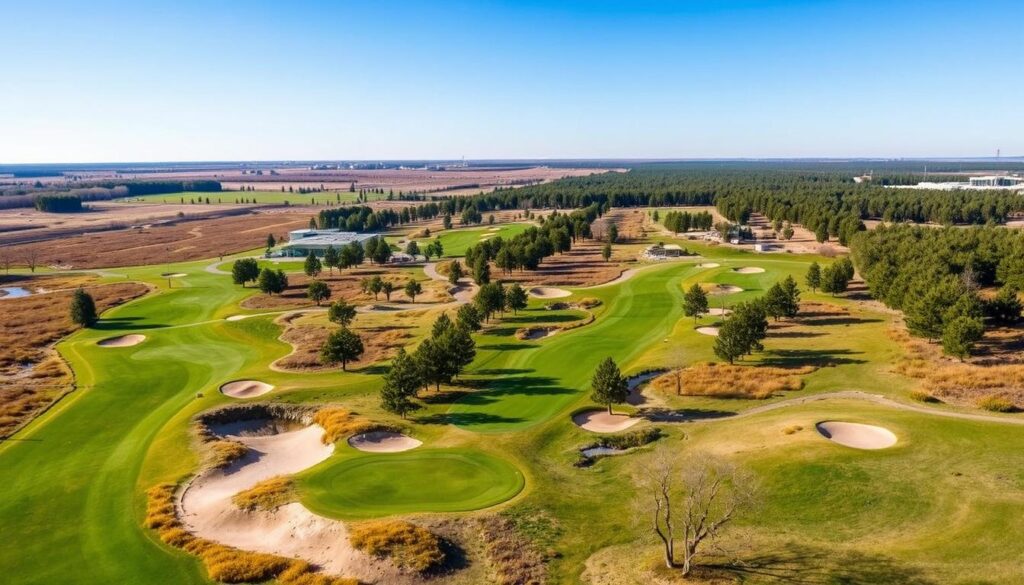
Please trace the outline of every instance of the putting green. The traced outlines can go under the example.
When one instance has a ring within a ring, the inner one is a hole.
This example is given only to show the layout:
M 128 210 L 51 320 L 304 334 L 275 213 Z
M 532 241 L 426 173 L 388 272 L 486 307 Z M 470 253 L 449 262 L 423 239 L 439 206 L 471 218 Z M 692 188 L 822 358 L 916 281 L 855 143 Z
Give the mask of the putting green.
M 432 449 L 398 454 L 376 454 L 329 461 L 309 472 L 300 482 L 303 503 L 317 514 L 343 519 L 362 518 L 421 512 L 457 512 L 481 509 L 506 501 L 520 492 L 525 484 L 523 474 L 507 461 L 477 451 L 462 449 Z

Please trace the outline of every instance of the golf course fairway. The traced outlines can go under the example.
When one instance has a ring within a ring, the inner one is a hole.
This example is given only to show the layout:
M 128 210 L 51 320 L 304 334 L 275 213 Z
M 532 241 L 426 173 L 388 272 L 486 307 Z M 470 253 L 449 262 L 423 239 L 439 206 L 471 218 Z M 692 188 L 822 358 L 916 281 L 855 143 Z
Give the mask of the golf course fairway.
M 332 458 L 306 474 L 300 482 L 303 503 L 316 514 L 342 519 L 365 518 L 420 512 L 455 512 L 481 509 L 506 501 L 520 492 L 524 486 L 524 475 L 506 461 L 477 451 L 464 449 L 430 449 L 398 454 L 362 455 L 345 459 Z

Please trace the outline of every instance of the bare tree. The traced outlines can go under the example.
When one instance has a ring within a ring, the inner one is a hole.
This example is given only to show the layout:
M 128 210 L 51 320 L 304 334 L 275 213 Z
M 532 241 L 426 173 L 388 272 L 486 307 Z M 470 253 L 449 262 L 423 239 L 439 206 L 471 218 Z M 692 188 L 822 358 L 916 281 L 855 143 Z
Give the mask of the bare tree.
M 9 274 L 9 272 L 13 259 L 8 251 L 0 249 L 0 265 L 2 265 L 5 271 L 5 274 Z
M 662 544 L 665 564 L 669 568 L 678 569 L 682 575 L 689 575 L 695 564 L 695 560 L 703 549 L 713 545 L 727 525 L 740 513 L 752 507 L 756 500 L 756 489 L 750 475 L 725 461 L 707 454 L 695 455 L 679 463 L 668 454 L 656 460 L 643 471 L 641 491 L 651 522 L 651 528 Z M 677 556 L 677 542 L 683 548 Z
M 34 273 L 37 266 L 38 265 L 39 253 L 35 248 L 29 248 L 25 254 L 25 260 L 27 265 L 30 269 L 30 271 Z

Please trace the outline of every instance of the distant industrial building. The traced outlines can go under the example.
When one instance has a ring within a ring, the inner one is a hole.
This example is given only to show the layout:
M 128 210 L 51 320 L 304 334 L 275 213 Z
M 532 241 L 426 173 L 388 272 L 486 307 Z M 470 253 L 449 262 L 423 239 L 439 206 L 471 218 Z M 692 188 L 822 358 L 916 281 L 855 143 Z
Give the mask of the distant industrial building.
M 1024 177 L 1012 176 L 983 176 L 979 177 L 969 177 L 969 187 L 1012 187 L 1024 185 Z
M 989 175 L 983 176 L 968 177 L 968 181 L 956 182 L 922 182 L 915 185 L 894 185 L 889 188 L 915 189 L 958 190 L 1024 190 L 1024 176 L 1016 175 Z
M 343 247 L 355 242 L 362 244 L 377 235 L 331 230 L 301 229 L 289 231 L 289 241 L 281 246 L 279 255 L 289 257 L 306 257 L 311 251 L 317 256 L 323 256 L 328 247 L 332 247 L 338 250 Z

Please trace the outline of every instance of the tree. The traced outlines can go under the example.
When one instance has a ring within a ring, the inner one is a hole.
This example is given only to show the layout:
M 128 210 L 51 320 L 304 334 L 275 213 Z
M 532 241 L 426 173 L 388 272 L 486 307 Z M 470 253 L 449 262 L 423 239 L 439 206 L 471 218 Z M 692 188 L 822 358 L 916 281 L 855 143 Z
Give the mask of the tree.
M 268 233 L 266 240 L 266 247 L 268 250 L 274 247 L 275 247 L 276 243 L 277 243 L 275 238 L 273 234 L 272 233 Z
M 312 280 L 307 288 L 307 297 L 315 302 L 318 307 L 322 301 L 326 300 L 330 297 L 331 293 L 330 287 L 325 282 L 318 280 Z
M 87 292 L 83 288 L 79 287 L 74 292 L 71 300 L 70 309 L 70 314 L 72 322 L 83 327 L 90 327 L 96 323 L 97 319 L 97 311 L 93 297 Z
M 822 275 L 820 265 L 816 262 L 812 262 L 808 269 L 805 279 L 806 284 L 813 291 L 815 291 L 822 286 Z
M 435 340 L 440 337 L 446 332 L 455 326 L 451 319 L 448 317 L 447 313 L 442 313 L 435 321 L 432 326 L 431 334 L 431 338 Z
M 456 318 L 457 326 L 462 327 L 470 331 L 478 331 L 481 327 L 481 316 L 477 308 L 470 304 L 464 304 L 457 309 Z
M 502 286 L 498 283 L 487 283 L 480 287 L 473 301 L 479 311 L 483 316 L 485 321 L 488 321 L 495 312 L 503 311 L 505 306 L 505 292 Z
M 505 304 L 508 310 L 512 310 L 516 315 L 518 310 L 526 309 L 528 302 L 528 296 L 525 290 L 521 287 L 519 283 L 514 283 L 507 291 L 505 295 Z
M 617 226 L 615 224 L 611 224 L 608 229 L 607 234 L 608 244 L 613 244 L 618 242 L 619 235 Z
M 609 261 L 612 255 L 612 247 L 610 243 L 606 243 L 602 249 L 602 258 L 607 262 Z
M 847 290 L 849 282 L 846 267 L 839 262 L 836 262 L 825 268 L 822 273 L 821 284 L 822 291 L 829 293 L 834 296 Z
M 396 286 L 393 282 L 389 281 L 382 281 L 381 286 L 381 290 L 385 295 L 387 301 L 390 301 L 390 297 L 396 288 Z
M 244 258 L 235 261 L 232 266 L 232 279 L 234 284 L 239 284 L 245 287 L 246 283 L 252 281 L 256 281 L 261 273 L 258 264 L 255 258 Z
M 791 240 L 794 235 L 794 230 L 791 225 L 787 222 L 784 227 L 782 231 L 782 238 L 787 241 Z
M 664 456 L 657 459 L 643 472 L 640 484 L 641 504 L 652 519 L 651 528 L 662 545 L 664 564 L 671 569 L 678 569 L 683 577 L 691 572 L 703 548 L 709 543 L 719 538 L 726 527 L 739 515 L 756 506 L 757 494 L 752 476 L 720 459 L 706 454 L 696 454 L 681 462 L 672 457 Z M 677 556 L 677 543 L 682 546 L 682 559 Z
M 323 265 L 328 267 L 331 275 L 333 275 L 333 269 L 339 266 L 341 261 L 340 254 L 334 247 L 329 245 L 324 254 Z
M 785 315 L 788 298 L 783 288 L 778 282 L 772 285 L 764 296 L 764 303 L 766 314 L 777 321 Z
M 392 363 L 391 368 L 383 377 L 383 385 L 380 396 L 381 407 L 387 411 L 399 415 L 404 419 L 409 411 L 413 410 L 415 406 L 411 399 L 415 396 L 423 383 L 420 370 L 415 360 L 400 348 Z
M 320 355 L 321 362 L 325 364 L 332 364 L 341 363 L 344 372 L 348 362 L 357 360 L 364 352 L 363 344 L 359 336 L 344 326 L 343 328 L 330 334 L 321 348 Z
M 415 303 L 415 297 L 422 293 L 422 285 L 418 281 L 414 280 L 409 280 L 404 287 L 404 291 L 406 295 L 410 298 L 413 303 Z
M 608 413 L 612 415 L 612 404 L 620 404 L 625 402 L 629 394 L 628 383 L 611 357 L 606 357 L 599 365 L 592 379 L 591 385 L 592 389 L 591 399 L 595 402 L 607 405 Z
M 1009 284 L 1003 286 L 999 291 L 995 297 L 986 303 L 985 309 L 988 316 L 998 323 L 1007 324 L 1014 324 L 1020 321 L 1022 310 L 1022 305 L 1019 296 L 1019 291 L 1016 286 Z
M 310 251 L 305 260 L 304 267 L 305 274 L 310 277 L 315 277 L 319 275 L 322 270 L 322 264 L 313 251 Z
M 482 286 L 490 282 L 490 271 L 487 256 L 481 255 L 476 261 L 473 267 L 473 278 L 477 285 Z
M 426 387 L 431 384 L 435 384 L 435 389 L 439 391 L 440 384 L 445 381 L 445 358 L 444 351 L 432 337 L 423 341 L 418 347 L 413 357 L 417 368 L 422 385 Z
M 332 322 L 336 323 L 344 327 L 348 327 L 356 316 L 356 308 L 343 299 L 339 299 L 332 304 L 328 310 L 328 319 Z
M 982 338 L 984 331 L 984 326 L 980 319 L 960 316 L 945 324 L 942 334 L 942 345 L 944 353 L 957 357 L 962 361 L 969 356 L 976 342 Z
M 723 325 L 719 327 L 718 334 L 715 338 L 714 346 L 713 348 L 715 355 L 731 364 L 746 353 L 747 349 L 744 339 L 745 339 L 740 322 L 731 317 Z
M 445 214 L 443 217 L 443 229 L 448 230 L 452 229 L 452 219 L 450 214 Z
M 413 259 L 420 254 L 420 250 L 418 245 L 416 241 L 411 240 L 408 243 L 404 252 L 413 258 Z
M 449 382 L 460 374 L 464 368 L 470 364 L 475 357 L 475 344 L 468 329 L 456 326 L 452 326 L 438 337 L 435 340 L 444 357 L 442 370 L 445 383 Z
M 260 271 L 257 281 L 258 288 L 265 294 L 278 294 L 284 291 L 288 285 L 288 281 L 287 277 L 282 270 L 273 270 L 269 268 L 265 268 Z
M 799 313 L 800 295 L 800 291 L 793 276 L 789 275 L 782 281 L 782 289 L 784 293 L 782 309 L 782 316 L 788 318 L 793 318 Z
M 459 284 L 459 280 L 464 277 L 464 272 L 462 266 L 458 260 L 453 260 L 450 265 L 449 276 L 449 281 L 451 285 L 456 286 Z
M 698 284 L 694 284 L 684 295 L 683 306 L 685 315 L 693 317 L 695 324 L 700 317 L 708 312 L 708 299 L 706 293 Z
M 358 241 L 354 241 L 342 248 L 341 257 L 341 264 L 345 269 L 353 266 L 359 266 L 364 262 L 366 253 L 362 245 Z
M 815 233 L 815 238 L 818 243 L 824 243 L 828 241 L 829 234 L 828 231 L 828 223 L 824 221 L 817 226 Z

